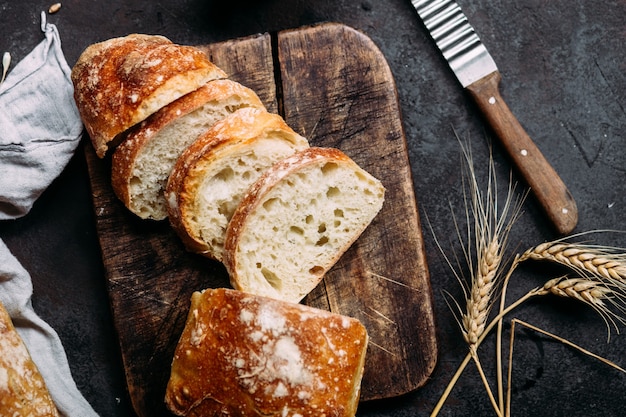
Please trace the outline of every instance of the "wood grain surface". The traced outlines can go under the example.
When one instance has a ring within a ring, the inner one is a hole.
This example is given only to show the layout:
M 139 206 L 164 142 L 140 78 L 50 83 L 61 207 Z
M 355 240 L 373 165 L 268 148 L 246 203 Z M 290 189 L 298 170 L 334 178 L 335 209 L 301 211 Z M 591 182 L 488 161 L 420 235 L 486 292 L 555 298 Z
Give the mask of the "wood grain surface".
M 234 79 L 255 90 L 271 111 L 280 112 L 294 129 L 308 138 L 313 145 L 339 147 L 364 168 L 382 181 L 387 190 L 385 203 L 377 218 L 327 275 L 322 283 L 304 300 L 306 304 L 355 317 L 365 324 L 371 339 L 369 346 L 361 397 L 363 401 L 397 396 L 416 389 L 424 384 L 435 366 L 437 352 L 429 275 L 424 252 L 422 235 L 394 81 L 385 59 L 372 41 L 360 32 L 339 24 L 322 24 L 309 27 L 201 46 L 211 59 Z M 91 147 L 86 147 L 96 221 L 114 320 L 119 339 L 130 397 L 139 416 L 168 415 L 163 402 L 173 352 L 184 325 L 191 292 L 210 287 L 229 287 L 228 278 L 222 264 L 186 252 L 167 222 L 143 221 L 127 211 L 115 197 L 110 186 L 110 160 L 99 160 Z

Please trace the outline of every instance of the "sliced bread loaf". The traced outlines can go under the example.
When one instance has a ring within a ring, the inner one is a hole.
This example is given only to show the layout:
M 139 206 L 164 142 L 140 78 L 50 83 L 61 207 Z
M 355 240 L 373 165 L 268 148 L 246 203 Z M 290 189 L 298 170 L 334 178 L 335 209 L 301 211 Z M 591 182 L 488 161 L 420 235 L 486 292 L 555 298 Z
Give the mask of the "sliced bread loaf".
M 338 149 L 313 147 L 302 151 L 275 164 L 251 187 L 232 217 L 227 229 L 225 241 L 224 260 L 233 287 L 239 290 L 293 302 L 298 302 L 318 284 L 326 273 L 367 227 L 382 207 L 385 191 L 383 185 Z
M 248 107 L 265 108 L 258 96 L 250 89 L 232 80 L 222 79 L 212 81 L 165 106 L 142 122 L 130 129 L 127 136 L 114 152 L 112 158 L 112 185 L 117 196 L 131 212 L 144 219 L 162 220 L 167 217 L 167 207 L 164 192 L 168 177 L 177 159 L 187 147 L 214 124 L 239 108 Z
M 170 221 L 188 250 L 222 261 L 223 245 L 226 228 L 231 217 L 242 197 L 253 182 L 275 162 L 309 146 L 308 141 L 290 128 L 279 115 L 255 108 L 244 108 L 238 110 L 215 124 L 211 129 L 202 135 L 183 152 L 172 170 L 166 189 L 166 195 Z
M 203 52 L 195 47 L 178 45 L 163 36 L 138 34 L 132 34 L 124 37 L 114 38 L 91 45 L 83 51 L 72 70 L 71 77 L 74 87 L 74 95 L 78 110 L 98 156 L 103 158 L 110 147 L 116 146 L 121 141 L 120 134 L 169 103 L 205 84 L 211 79 L 226 78 L 226 74 L 211 62 Z

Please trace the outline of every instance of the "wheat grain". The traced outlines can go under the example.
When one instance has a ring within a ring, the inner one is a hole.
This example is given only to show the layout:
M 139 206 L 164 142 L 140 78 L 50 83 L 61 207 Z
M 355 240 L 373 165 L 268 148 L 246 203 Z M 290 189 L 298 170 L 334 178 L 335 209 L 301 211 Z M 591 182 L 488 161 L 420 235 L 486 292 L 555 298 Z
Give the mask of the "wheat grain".
M 48 13 L 51 14 L 57 13 L 61 8 L 62 4 L 59 2 L 51 5 L 48 10 Z
M 0 79 L 0 83 L 1 85 L 4 81 L 6 77 L 6 75 L 10 66 L 11 60 L 11 54 L 8 52 L 4 52 L 2 60 L 2 75 Z

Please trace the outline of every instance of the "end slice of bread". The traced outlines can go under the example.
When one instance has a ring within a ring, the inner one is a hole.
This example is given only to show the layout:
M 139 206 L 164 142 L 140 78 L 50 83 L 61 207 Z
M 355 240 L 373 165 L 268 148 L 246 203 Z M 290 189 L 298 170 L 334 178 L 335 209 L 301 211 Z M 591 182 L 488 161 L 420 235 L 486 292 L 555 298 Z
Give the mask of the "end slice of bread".
M 284 302 L 228 289 L 208 289 L 193 294 L 186 324 L 175 351 L 165 397 L 166 404 L 173 413 L 180 416 L 318 416 L 353 417 L 357 409 L 368 341 L 367 332 L 363 324 L 353 318 L 298 304 Z
M 274 163 L 302 149 L 308 148 L 308 141 L 290 128 L 279 115 L 255 108 L 242 108 L 220 121 L 188 147 L 178 159 L 167 182 L 166 193 L 170 222 L 182 240 L 188 250 L 221 261 L 226 228 L 231 217 L 248 188 Z
M 74 96 L 80 115 L 98 156 L 102 158 L 110 148 L 118 145 L 124 132 L 164 106 L 207 83 L 209 80 L 228 77 L 223 71 L 212 63 L 200 49 L 194 47 L 175 44 L 163 36 L 139 34 L 131 34 L 126 36 L 106 40 L 89 46 L 83 52 L 72 69 L 71 76 L 74 87 Z
M 381 182 L 368 173 L 342 152 L 336 149 L 311 147 L 287 158 L 271 167 L 250 189 L 233 215 L 227 230 L 225 241 L 224 262 L 234 288 L 248 292 L 297 303 L 320 283 L 324 275 L 362 233 L 381 209 L 384 199 L 384 188 Z
M 117 196 L 131 212 L 144 219 L 162 220 L 167 217 L 167 204 L 164 196 L 164 192 L 168 177 L 177 159 L 188 146 L 217 122 L 240 108 L 253 107 L 264 109 L 263 104 L 254 91 L 232 80 L 221 79 L 210 82 L 164 107 L 130 130 L 124 141 L 117 147 L 112 157 L 112 185 Z

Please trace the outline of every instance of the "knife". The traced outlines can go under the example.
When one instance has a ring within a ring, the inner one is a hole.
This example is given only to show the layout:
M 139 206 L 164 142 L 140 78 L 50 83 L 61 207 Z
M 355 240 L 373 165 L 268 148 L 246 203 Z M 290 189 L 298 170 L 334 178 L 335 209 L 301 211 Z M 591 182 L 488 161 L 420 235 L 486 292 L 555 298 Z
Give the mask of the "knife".
M 575 201 L 562 180 L 511 112 L 499 93 L 500 74 L 494 61 L 456 2 L 449 0 L 411 0 L 412 3 L 436 44 L 461 84 L 473 98 L 494 132 L 501 142 L 518 170 L 553 224 L 560 234 L 569 234 L 575 227 L 578 220 L 578 212 Z

